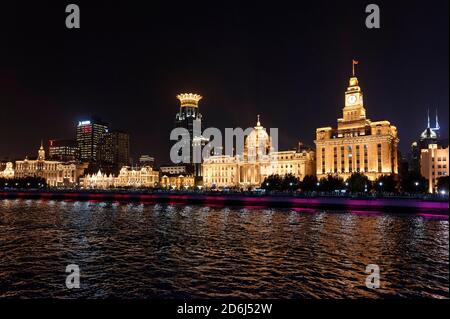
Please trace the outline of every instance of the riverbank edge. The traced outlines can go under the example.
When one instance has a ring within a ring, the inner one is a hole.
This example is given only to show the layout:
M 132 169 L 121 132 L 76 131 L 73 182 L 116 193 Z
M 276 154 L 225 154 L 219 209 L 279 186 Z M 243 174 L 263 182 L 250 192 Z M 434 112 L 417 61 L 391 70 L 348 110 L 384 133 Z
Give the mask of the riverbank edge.
M 96 201 L 110 201 L 156 203 L 179 204 L 195 204 L 204 205 L 265 207 L 296 208 L 307 210 L 314 210 L 318 209 L 360 211 L 406 212 L 417 212 L 449 215 L 449 202 L 444 200 L 429 200 L 413 198 L 363 198 L 318 196 L 314 197 L 303 197 L 292 195 L 258 195 L 234 194 L 174 193 L 145 193 L 103 192 L 84 192 L 40 191 L 1 191 L 0 199 L 40 199 L 63 200 Z

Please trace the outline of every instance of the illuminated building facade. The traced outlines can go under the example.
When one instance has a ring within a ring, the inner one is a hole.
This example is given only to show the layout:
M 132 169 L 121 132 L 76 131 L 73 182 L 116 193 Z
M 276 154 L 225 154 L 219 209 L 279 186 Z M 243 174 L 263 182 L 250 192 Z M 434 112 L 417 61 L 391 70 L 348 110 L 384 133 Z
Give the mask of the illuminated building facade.
M 66 162 L 73 161 L 77 160 L 79 156 L 78 151 L 78 147 L 76 141 L 72 140 L 62 139 L 53 139 L 49 141 L 49 159 L 53 160 Z
M 32 160 L 26 159 L 15 163 L 14 177 L 18 178 L 33 177 L 37 177 L 44 178 L 46 181 L 48 186 L 55 187 L 68 187 L 77 185 L 80 176 L 82 176 L 88 165 L 67 162 L 63 162 L 48 160 L 45 159 L 45 151 L 42 144 L 38 152 L 38 156 L 36 160 Z
M 366 112 L 363 101 L 363 94 L 359 85 L 357 77 L 353 73 L 346 91 L 342 118 L 338 119 L 337 128 L 325 127 L 316 129 L 316 174 L 319 179 L 330 174 L 339 176 L 345 179 L 355 172 L 364 173 L 371 181 L 383 174 L 398 174 L 398 137 L 397 128 L 388 121 L 379 121 L 373 122 L 366 117 Z
M 183 189 L 192 188 L 197 185 L 195 183 L 195 179 L 194 175 L 190 174 L 186 175 L 180 174 L 165 174 L 161 173 L 160 182 L 160 187 L 170 189 Z
M 148 188 L 152 188 L 158 185 L 159 179 L 159 172 L 154 170 L 148 166 L 141 167 L 140 169 L 133 169 L 128 166 L 121 167 L 121 169 L 117 177 L 110 173 L 110 174 L 103 173 L 99 170 L 96 174 L 88 174 L 80 179 L 80 186 L 87 188 L 95 188 L 102 189 L 114 187 L 122 187 L 139 188 L 143 187 Z
M 180 102 L 180 106 L 179 111 L 176 115 L 175 123 L 175 127 L 185 128 L 189 133 L 189 137 L 184 139 L 190 144 L 190 154 L 183 159 L 183 163 L 188 164 L 192 167 L 197 184 L 201 184 L 202 180 L 202 167 L 201 163 L 194 163 L 193 156 L 193 148 L 196 144 L 202 147 L 209 141 L 203 138 L 201 134 L 203 130 L 202 117 L 201 113 L 199 111 L 199 101 L 203 98 L 200 95 L 191 93 L 178 94 L 177 97 Z M 194 131 L 194 121 L 199 121 L 199 126 L 197 131 Z
M 437 181 L 440 177 L 444 177 L 449 175 L 449 147 L 443 148 L 436 144 L 429 144 L 427 149 L 421 149 L 420 162 L 420 166 L 421 174 L 429 181 L 428 190 L 431 193 L 435 192 L 436 188 Z
M 0 178 L 10 179 L 14 178 L 15 173 L 14 170 L 13 164 L 12 162 L 8 162 L 4 164 L 6 165 L 1 165 L 0 174 Z
M 77 126 L 76 134 L 77 144 L 79 151 L 79 160 L 87 162 L 95 162 L 97 159 L 97 153 L 99 144 L 104 135 L 108 132 L 108 125 L 104 123 L 97 119 L 91 119 L 93 120 L 80 121 Z
M 272 141 L 266 130 L 261 124 L 258 116 L 257 124 L 246 138 L 243 153 L 235 156 L 225 155 L 213 155 L 204 160 L 203 167 L 203 183 L 205 187 L 212 188 L 228 188 L 232 187 L 236 188 L 249 189 L 259 187 L 266 177 L 277 174 L 283 176 L 288 174 L 292 174 L 301 180 L 307 175 L 314 175 L 315 169 L 315 160 L 314 151 L 306 149 L 287 151 L 273 151 L 272 145 Z

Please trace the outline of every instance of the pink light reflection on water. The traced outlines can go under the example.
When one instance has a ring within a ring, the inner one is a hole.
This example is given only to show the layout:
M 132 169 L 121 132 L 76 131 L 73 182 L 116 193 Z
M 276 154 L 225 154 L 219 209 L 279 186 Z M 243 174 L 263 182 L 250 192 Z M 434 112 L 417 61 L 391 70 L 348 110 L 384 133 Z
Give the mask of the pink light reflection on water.
M 379 214 L 383 214 L 383 212 L 379 211 L 362 210 L 349 210 L 348 212 L 352 213 L 353 214 L 362 214 L 362 215 L 366 214 L 375 215 Z
M 417 214 L 417 215 L 425 218 L 429 218 L 433 219 L 433 218 L 437 219 L 441 219 L 448 220 L 449 216 L 448 215 L 438 214 L 422 213 Z

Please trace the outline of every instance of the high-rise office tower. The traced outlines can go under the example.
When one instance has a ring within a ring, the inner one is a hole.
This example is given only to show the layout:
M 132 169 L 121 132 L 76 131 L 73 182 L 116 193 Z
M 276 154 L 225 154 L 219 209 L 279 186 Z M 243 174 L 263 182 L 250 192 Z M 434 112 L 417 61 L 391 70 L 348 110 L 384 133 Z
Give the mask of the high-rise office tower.
M 117 174 L 123 166 L 128 166 L 130 161 L 129 134 L 122 131 L 114 130 L 104 134 L 99 143 L 97 155 L 97 163 L 99 168 L 104 172 L 111 172 Z
M 79 151 L 79 160 L 87 162 L 95 162 L 97 159 L 97 153 L 99 144 L 104 135 L 109 131 L 107 124 L 103 123 L 100 119 L 93 118 L 89 120 L 80 121 L 77 126 L 76 136 L 77 144 Z
M 52 160 L 56 160 L 65 162 L 78 160 L 79 155 L 77 143 L 75 140 L 63 139 L 53 139 L 49 141 L 49 158 Z
M 185 128 L 189 133 L 189 137 L 183 137 L 189 144 L 190 151 L 189 155 L 185 155 L 183 159 L 183 164 L 187 166 L 188 170 L 194 174 L 196 184 L 201 184 L 202 180 L 202 172 L 201 157 L 194 163 L 194 145 L 200 146 L 200 150 L 208 141 L 201 134 L 203 130 L 202 117 L 201 112 L 200 114 L 198 104 L 202 97 L 201 95 L 190 93 L 178 94 L 177 97 L 180 102 L 180 107 L 179 111 L 176 115 L 175 123 L 175 127 Z M 199 125 L 193 125 L 196 120 Z

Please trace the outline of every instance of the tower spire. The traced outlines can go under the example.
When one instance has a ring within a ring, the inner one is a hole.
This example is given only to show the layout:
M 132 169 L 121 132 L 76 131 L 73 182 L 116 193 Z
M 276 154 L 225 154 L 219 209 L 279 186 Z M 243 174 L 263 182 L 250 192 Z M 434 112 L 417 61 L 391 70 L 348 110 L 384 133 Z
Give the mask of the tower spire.
M 429 111 L 429 107 L 427 110 L 427 128 L 430 128 L 430 120 Z
M 438 111 L 436 107 L 436 118 L 435 127 L 438 131 L 440 129 L 438 121 Z
M 258 113 L 257 118 L 257 126 L 261 126 L 260 123 L 260 116 Z

